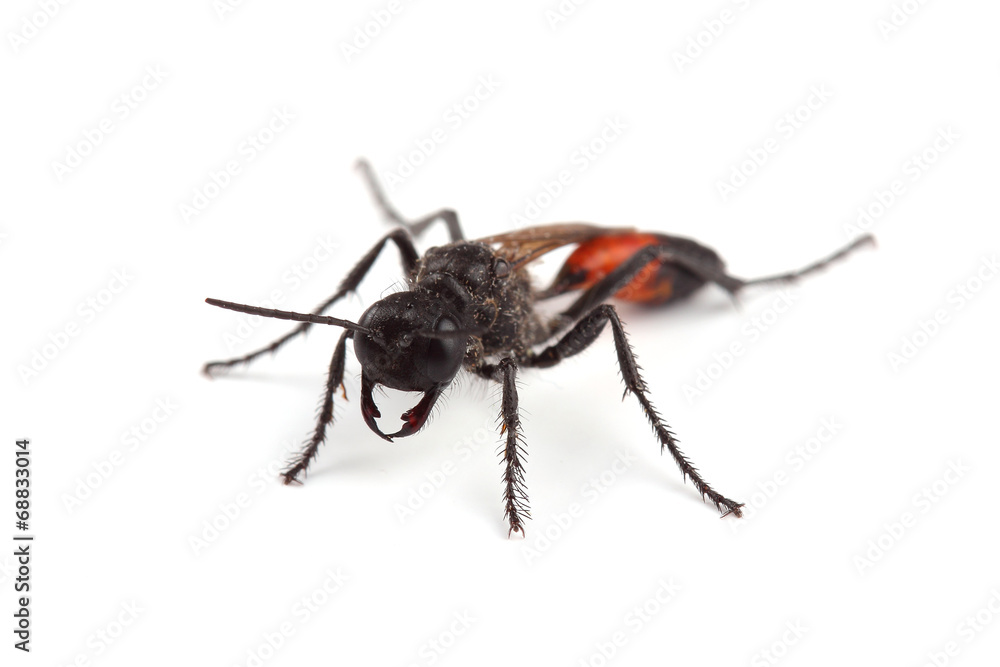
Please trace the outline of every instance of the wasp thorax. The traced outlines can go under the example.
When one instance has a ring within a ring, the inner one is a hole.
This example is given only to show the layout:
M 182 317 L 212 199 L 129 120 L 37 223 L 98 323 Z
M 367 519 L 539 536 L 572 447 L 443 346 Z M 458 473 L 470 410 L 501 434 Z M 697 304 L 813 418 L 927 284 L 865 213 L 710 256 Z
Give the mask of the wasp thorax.
M 388 296 L 372 305 L 362 316 L 358 324 L 368 329 L 370 333 L 354 335 L 355 353 L 366 375 L 375 383 L 405 391 L 425 391 L 451 381 L 461 367 L 465 355 L 467 336 L 461 335 L 457 316 L 444 310 L 440 301 L 416 292 L 403 292 Z

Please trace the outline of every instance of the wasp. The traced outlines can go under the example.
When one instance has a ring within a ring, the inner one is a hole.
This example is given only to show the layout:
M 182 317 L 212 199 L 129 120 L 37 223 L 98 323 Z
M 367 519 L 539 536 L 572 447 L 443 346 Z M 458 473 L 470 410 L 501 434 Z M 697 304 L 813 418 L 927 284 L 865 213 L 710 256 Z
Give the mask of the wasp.
M 701 496 L 724 515 L 742 516 L 742 504 L 714 491 L 680 448 L 676 437 L 653 404 L 617 310 L 609 301 L 614 298 L 659 307 L 685 299 L 707 284 L 716 284 L 734 298 L 748 286 L 791 282 L 820 269 L 873 240 L 869 235 L 801 270 L 750 280 L 730 276 L 717 252 L 693 240 L 670 235 L 579 223 L 554 224 L 521 229 L 474 240 L 465 240 L 456 212 L 445 208 L 415 220 L 406 220 L 388 201 L 371 167 L 363 160 L 357 164 L 381 213 L 397 226 L 381 238 L 343 279 L 336 293 L 308 314 L 262 308 L 209 298 L 208 304 L 239 312 L 299 322 L 297 328 L 263 348 L 244 356 L 205 364 L 203 372 L 210 376 L 273 352 L 317 323 L 343 328 L 333 352 L 317 422 L 309 440 L 281 474 L 285 484 L 299 483 L 323 443 L 334 414 L 334 397 L 339 387 L 346 398 L 344 383 L 348 340 L 361 366 L 360 403 L 363 420 L 375 434 L 387 441 L 412 435 L 422 429 L 437 401 L 461 370 L 501 385 L 500 420 L 504 517 L 511 533 L 524 534 L 524 523 L 530 516 L 524 469 L 526 448 L 520 420 L 516 379 L 521 369 L 552 367 L 586 349 L 610 326 L 625 393 L 635 396 L 660 445 L 675 460 L 685 481 L 690 480 Z M 322 314 L 357 289 L 384 248 L 391 243 L 398 249 L 407 287 L 372 304 L 356 323 Z M 372 394 L 378 386 L 423 394 L 415 406 L 401 414 L 398 430 L 385 434 L 376 420 L 382 417 Z M 576 246 L 547 289 L 534 288 L 529 273 L 530 265 L 548 252 L 571 245 Z M 413 240 L 434 223 L 445 224 L 451 240 L 420 255 Z M 546 317 L 536 307 L 539 302 L 572 292 L 579 293 L 568 307 Z

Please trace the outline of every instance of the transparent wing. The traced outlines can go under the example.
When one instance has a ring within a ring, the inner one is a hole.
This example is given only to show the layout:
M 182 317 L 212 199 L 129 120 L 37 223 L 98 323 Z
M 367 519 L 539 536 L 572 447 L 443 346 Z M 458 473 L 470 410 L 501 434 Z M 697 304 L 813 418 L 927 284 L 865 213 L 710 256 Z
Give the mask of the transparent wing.
M 547 253 L 564 246 L 582 243 L 610 233 L 622 233 L 634 231 L 634 228 L 604 227 L 587 223 L 557 223 L 553 224 L 525 228 L 477 239 L 483 243 L 498 246 L 497 252 L 503 256 L 517 269 Z

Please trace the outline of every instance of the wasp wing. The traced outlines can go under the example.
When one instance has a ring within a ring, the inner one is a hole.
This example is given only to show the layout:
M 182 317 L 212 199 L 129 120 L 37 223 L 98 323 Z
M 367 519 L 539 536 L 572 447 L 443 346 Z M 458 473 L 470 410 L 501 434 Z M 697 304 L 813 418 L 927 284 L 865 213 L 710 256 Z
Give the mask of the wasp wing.
M 511 263 L 512 267 L 519 268 L 549 252 L 567 245 L 584 243 L 595 238 L 609 234 L 628 233 L 634 228 L 604 227 L 587 223 L 557 223 L 553 224 L 526 228 L 477 239 L 482 243 L 499 246 L 497 252 Z

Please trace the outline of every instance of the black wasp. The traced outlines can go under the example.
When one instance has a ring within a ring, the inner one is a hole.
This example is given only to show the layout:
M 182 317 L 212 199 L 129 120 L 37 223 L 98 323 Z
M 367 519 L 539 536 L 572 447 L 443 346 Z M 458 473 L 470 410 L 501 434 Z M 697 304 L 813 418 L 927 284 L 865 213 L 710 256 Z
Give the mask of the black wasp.
M 436 402 L 461 369 L 502 385 L 501 422 L 505 516 L 511 533 L 524 531 L 524 520 L 530 518 L 524 479 L 525 447 L 519 419 L 516 376 L 520 368 L 547 368 L 586 349 L 610 325 L 626 393 L 634 394 L 664 450 L 668 450 L 686 478 L 725 515 L 741 516 L 741 504 L 714 491 L 679 448 L 676 438 L 652 404 L 615 306 L 606 303 L 612 296 L 655 306 L 682 300 L 707 283 L 715 283 L 733 296 L 747 286 L 791 281 L 819 269 L 873 239 L 867 235 L 829 257 L 798 271 L 746 281 L 725 273 L 723 260 L 712 250 L 690 239 L 587 224 L 557 224 L 534 227 L 474 240 L 464 240 L 457 214 L 446 208 L 414 221 L 404 220 L 385 197 L 369 164 L 359 161 L 360 168 L 383 214 L 399 227 L 385 235 L 351 270 L 335 294 L 308 315 L 207 299 L 208 304 L 246 313 L 301 322 L 297 328 L 264 348 L 242 357 L 205 364 L 206 375 L 250 361 L 277 349 L 316 323 L 344 327 L 332 356 L 322 406 L 312 437 L 281 475 L 285 484 L 299 481 L 325 439 L 327 425 L 332 422 L 334 393 L 343 386 L 347 340 L 351 340 L 361 368 L 361 412 L 370 430 L 388 441 L 420 431 Z M 356 323 L 321 314 L 357 288 L 388 241 L 399 249 L 408 290 L 391 294 L 370 306 Z M 415 406 L 401 415 L 402 425 L 396 433 L 384 434 L 375 420 L 381 416 L 372 394 L 377 385 L 424 394 Z M 529 264 L 549 251 L 572 244 L 578 245 L 547 290 L 533 289 L 527 270 Z M 412 240 L 437 220 L 446 224 L 452 242 L 419 255 Z M 548 318 L 536 311 L 535 303 L 571 291 L 583 291 L 568 308 Z

